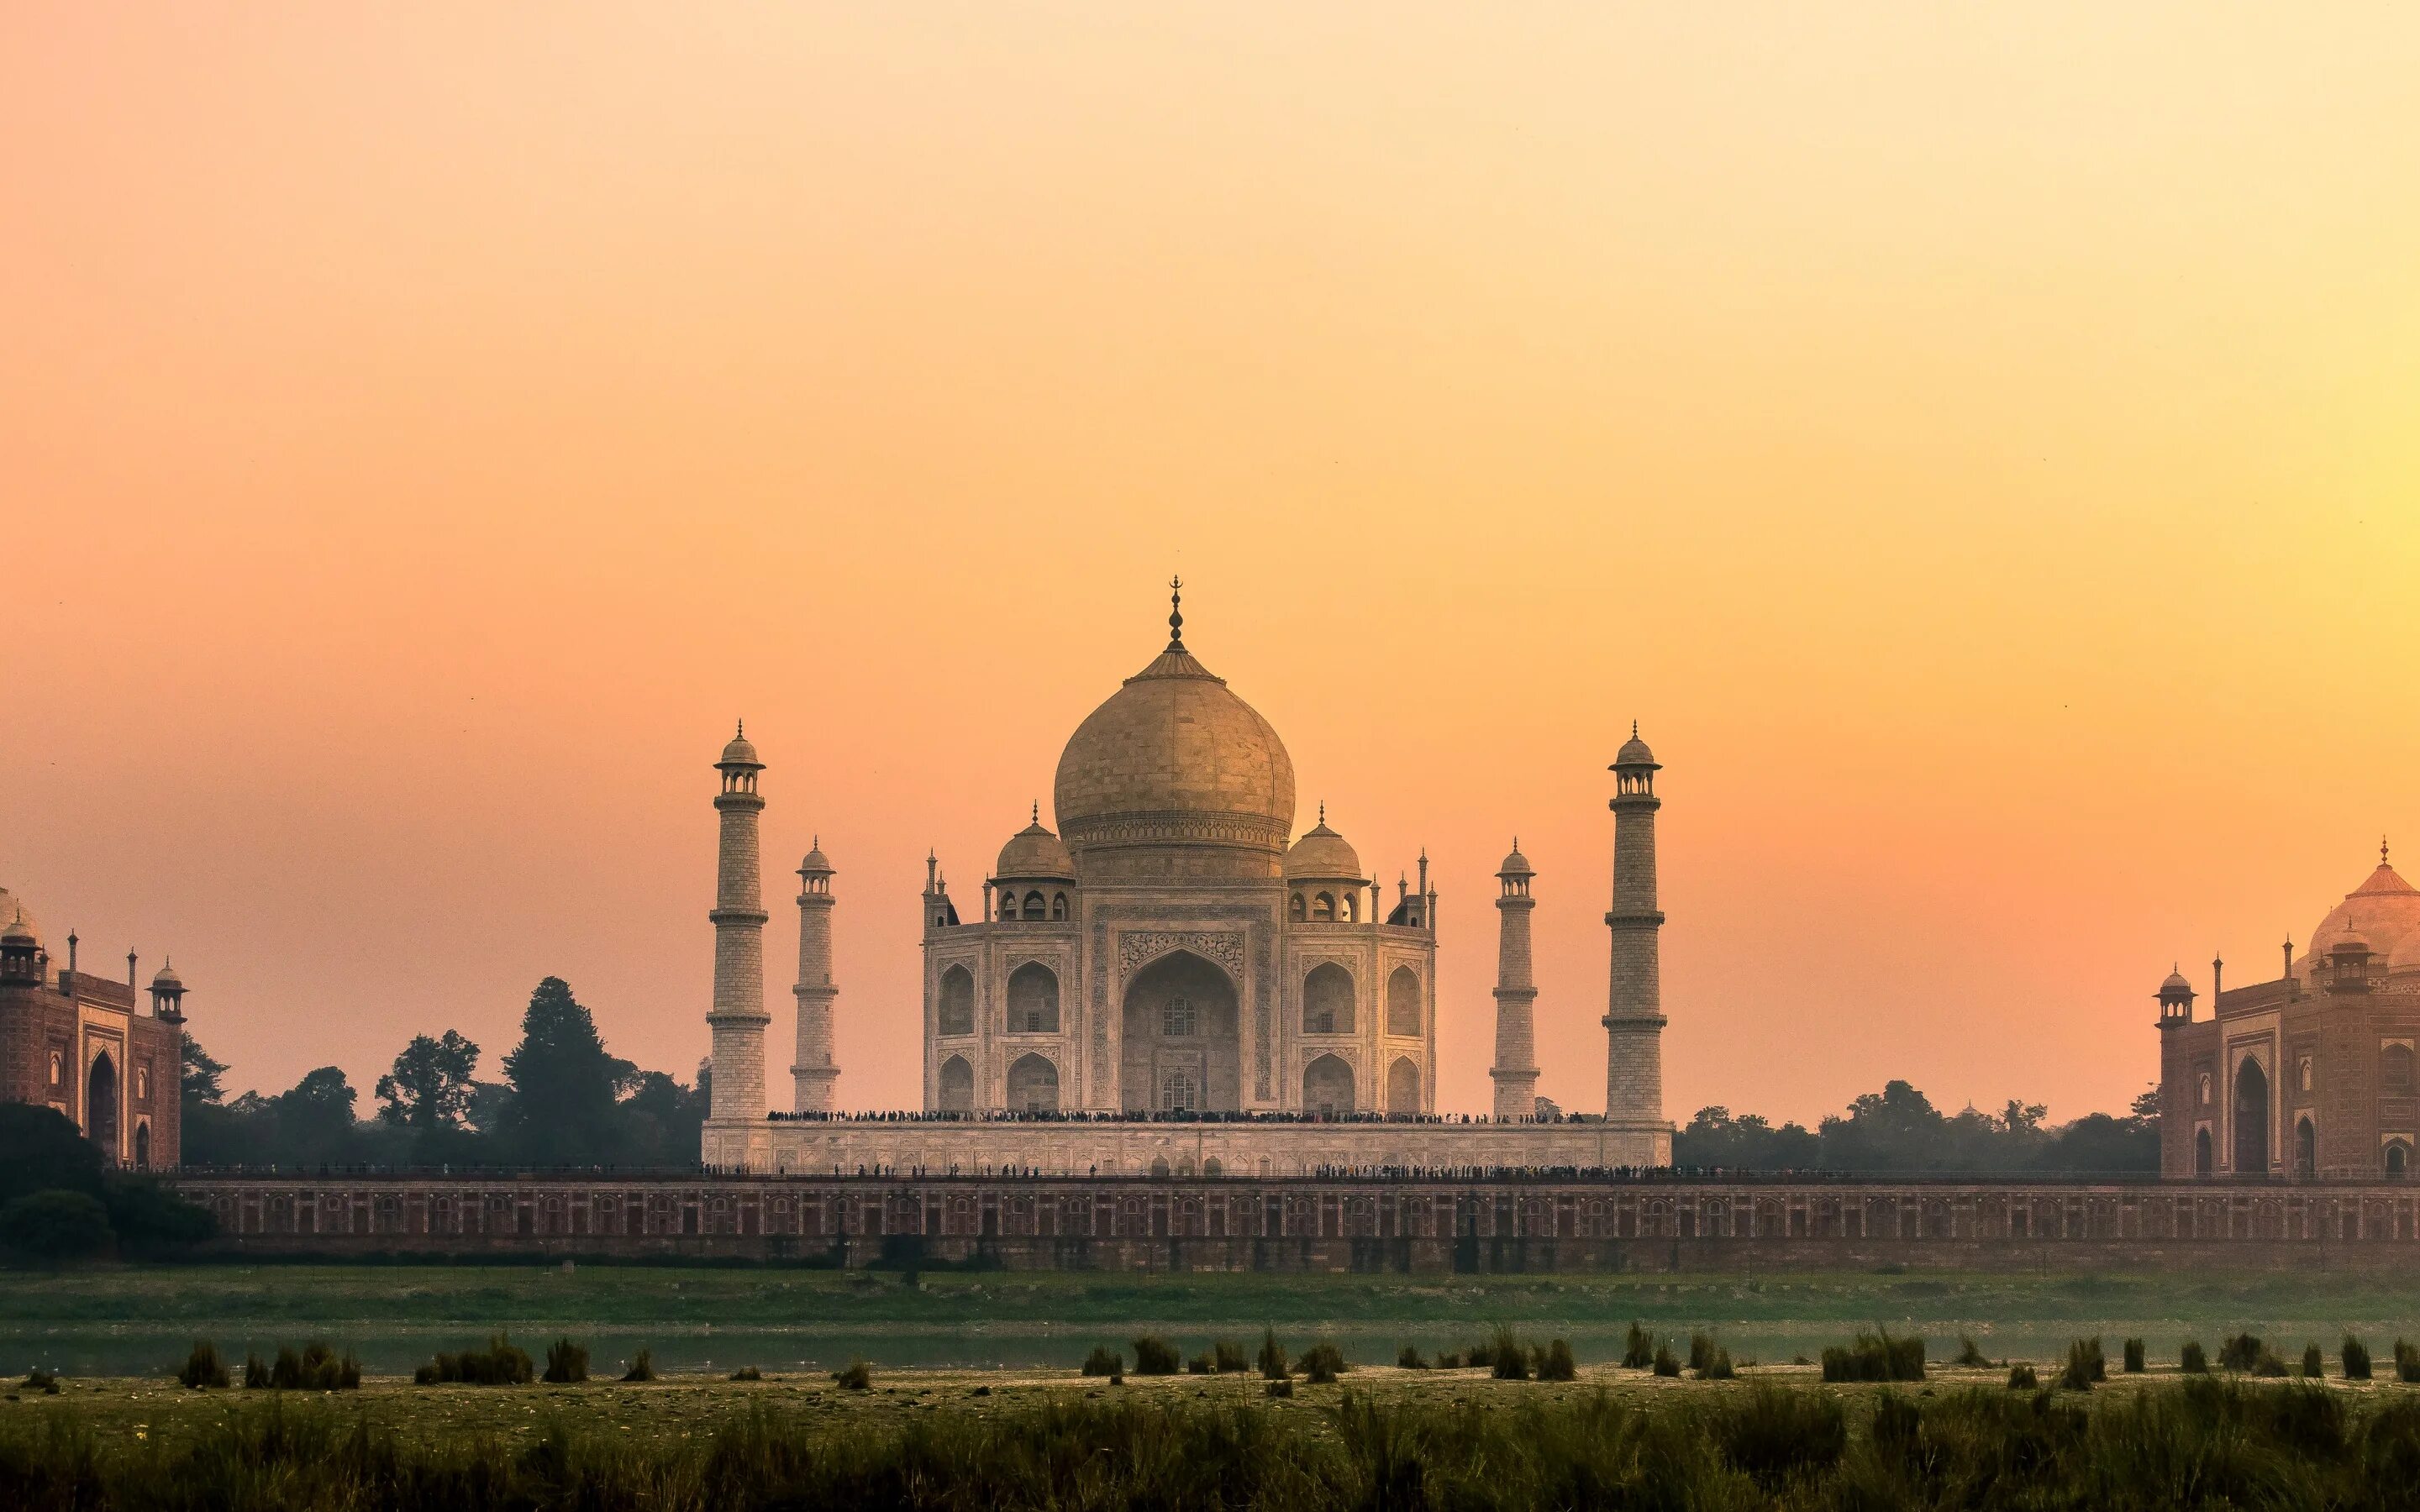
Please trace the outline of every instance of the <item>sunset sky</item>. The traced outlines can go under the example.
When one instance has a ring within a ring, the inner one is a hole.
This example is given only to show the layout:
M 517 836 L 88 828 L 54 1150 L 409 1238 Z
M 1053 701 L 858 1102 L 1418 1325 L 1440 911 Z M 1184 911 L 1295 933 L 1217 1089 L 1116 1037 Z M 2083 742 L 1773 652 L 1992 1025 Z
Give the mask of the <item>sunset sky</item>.
M 739 715 L 765 756 L 768 1001 L 786 1066 L 798 858 L 816 833 L 834 861 L 842 1101 L 892 1107 L 919 1099 L 917 895 L 929 845 L 968 900 L 1084 716 L 1162 645 L 1169 574 L 1185 575 L 1187 644 L 1279 729 L 1315 803 L 1389 885 L 1425 844 L 1441 895 L 1441 1104 L 1487 1106 L 1498 861 L 1515 832 L 1537 868 L 1542 1092 L 1602 1109 L 1611 754 L 1637 717 L 1663 772 L 1667 1103 L 1812 1119 L 1898 1075 L 1947 1106 L 2040 1099 L 2057 1119 L 2123 1104 L 2156 1074 L 2153 990 L 2173 961 L 2259 980 L 2397 837 L 2420 858 L 2420 8 L 2402 6 L 96 5 L 0 7 L 0 880 L 105 973 L 175 953 L 194 1035 L 251 1088 L 337 1062 L 364 1093 L 412 1031 L 460 1028 L 500 1060 L 540 976 L 569 980 L 617 1053 L 689 1077 L 706 1045 L 717 752 Z

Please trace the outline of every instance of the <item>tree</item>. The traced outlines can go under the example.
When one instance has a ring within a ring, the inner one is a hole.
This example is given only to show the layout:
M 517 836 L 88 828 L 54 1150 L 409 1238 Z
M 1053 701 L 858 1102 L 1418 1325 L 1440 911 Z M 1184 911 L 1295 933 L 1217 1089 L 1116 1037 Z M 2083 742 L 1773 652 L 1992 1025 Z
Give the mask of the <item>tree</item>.
M 1674 1161 L 1678 1165 L 1746 1169 L 1802 1169 L 1816 1166 L 1820 1154 L 1819 1137 L 1799 1124 L 1790 1121 L 1776 1129 L 1759 1114 L 1735 1117 L 1723 1105 L 1711 1105 L 1701 1109 L 1674 1138 Z
M 52 1188 L 97 1195 L 102 1190 L 104 1166 L 99 1148 L 85 1137 L 73 1120 L 48 1106 L 0 1103 L 0 1204 Z
M 684 1086 L 661 1072 L 640 1072 L 635 1089 L 620 1105 L 628 1126 L 627 1158 L 646 1165 L 686 1165 L 696 1162 L 700 1154 L 703 1125 L 707 1112 L 708 1088 Z
M 0 1237 L 13 1252 L 34 1259 L 51 1261 L 85 1257 L 106 1253 L 113 1240 L 107 1211 L 96 1196 L 82 1191 L 46 1189 L 14 1198 L 0 1207 Z
M 378 1117 L 386 1123 L 424 1132 L 458 1132 L 464 1128 L 473 1095 L 473 1077 L 481 1048 L 451 1028 L 440 1039 L 417 1034 L 396 1059 L 391 1072 L 377 1082 L 374 1094 L 383 1103 Z
M 502 1062 L 514 1093 L 503 1111 L 504 1148 L 511 1158 L 540 1165 L 579 1165 L 614 1162 L 623 1157 L 625 1141 L 617 1114 L 619 1099 L 637 1082 L 636 1067 L 608 1053 L 588 1011 L 562 980 L 549 976 L 535 988 L 524 1015 L 522 1041 Z
M 267 1101 L 273 1114 L 278 1149 L 283 1158 L 300 1163 L 338 1163 L 350 1159 L 355 1149 L 354 1107 L 358 1097 L 340 1067 L 325 1066 L 307 1072 L 294 1088 Z
M 1920 1091 L 1904 1080 L 1893 1079 L 1878 1093 L 1862 1094 L 1852 1102 L 1845 1116 L 1825 1117 L 1819 1125 L 1823 1167 L 1848 1171 L 1892 1171 L 1938 1168 L 1946 1147 L 1945 1135 L 1947 1121 Z
M 222 1078 L 228 1067 L 209 1056 L 192 1037 L 182 1039 L 180 1068 L 180 1093 L 184 1110 L 189 1113 L 197 1105 L 217 1105 L 222 1103 L 224 1096 Z

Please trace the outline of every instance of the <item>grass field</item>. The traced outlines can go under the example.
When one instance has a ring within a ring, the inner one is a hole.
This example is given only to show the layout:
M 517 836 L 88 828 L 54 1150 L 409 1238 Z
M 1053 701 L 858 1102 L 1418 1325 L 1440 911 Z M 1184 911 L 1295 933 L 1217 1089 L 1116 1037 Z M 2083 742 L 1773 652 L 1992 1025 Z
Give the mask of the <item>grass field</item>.
M 132 1375 L 165 1370 L 201 1335 L 238 1354 L 320 1337 L 357 1350 L 373 1373 L 408 1372 L 416 1362 L 506 1328 L 525 1344 L 566 1333 L 592 1346 L 602 1367 L 647 1347 L 671 1368 L 823 1368 L 861 1353 L 880 1365 L 1026 1368 L 1074 1364 L 1095 1343 L 1120 1344 L 1145 1327 L 1167 1333 L 1188 1354 L 1217 1336 L 1257 1335 L 1263 1327 L 1331 1335 L 1356 1363 L 1385 1364 L 1407 1341 L 1428 1351 L 1463 1347 L 1500 1322 L 1568 1336 L 1584 1363 L 1613 1359 L 1632 1319 L 1670 1335 L 1713 1328 L 1740 1356 L 1783 1362 L 1877 1323 L 1930 1339 L 1939 1359 L 1970 1334 L 1993 1356 L 2047 1357 L 2079 1333 L 2145 1336 L 2157 1358 L 2172 1362 L 2183 1339 L 2215 1340 L 2241 1328 L 2331 1348 L 2346 1329 L 2383 1341 L 2420 1334 L 2420 1294 L 2366 1275 L 2263 1273 L 2102 1276 L 1838 1273 L 1662 1275 L 1428 1276 L 1009 1273 L 861 1273 L 748 1268 L 256 1265 L 132 1268 L 62 1273 L 0 1272 L 0 1371 L 46 1365 L 78 1375 Z
M 2008 1390 L 2002 1370 L 1934 1367 L 1920 1386 L 1824 1385 L 1810 1369 L 1768 1365 L 1734 1381 L 1704 1381 L 1598 1366 L 1570 1383 L 1495 1381 L 1477 1370 L 1360 1369 L 1274 1400 L 1253 1376 L 1084 1379 L 1072 1372 L 877 1372 L 869 1390 L 843 1390 L 823 1375 L 744 1383 L 691 1377 L 642 1385 L 418 1387 L 388 1379 L 330 1395 L 185 1390 L 162 1381 L 70 1381 L 56 1396 L 10 1389 L 0 1401 L 0 1504 L 99 1508 L 168 1506 L 719 1508 L 830 1506 L 1030 1507 L 1558 1507 L 1602 1504 L 1690 1507 L 2087 1507 L 2408 1505 L 2420 1494 L 2420 1387 L 2343 1381 L 2252 1382 L 2164 1373 L 2116 1378 L 2087 1392 Z
M 1500 1322 L 1568 1336 L 1584 1364 L 1612 1360 L 1632 1319 L 1668 1335 L 1713 1328 L 1740 1357 L 1784 1362 L 1876 1323 L 1926 1337 L 1940 1359 L 1970 1334 L 1993 1356 L 2048 1358 L 2078 1333 L 2146 1337 L 2156 1359 L 2174 1363 L 2180 1343 L 2252 1328 L 2294 1350 L 2355 1331 L 2382 1345 L 2401 1334 L 2420 1338 L 2420 1294 L 2367 1275 L 2272 1273 L 2030 1276 L 1963 1273 L 1468 1276 L 937 1273 L 903 1274 L 751 1268 L 253 1265 L 0 1273 L 0 1371 L 46 1365 L 81 1376 L 160 1373 L 203 1335 L 236 1354 L 321 1337 L 357 1351 L 373 1373 L 408 1372 L 415 1363 L 505 1328 L 527 1346 L 566 1333 L 593 1348 L 600 1369 L 647 1348 L 669 1368 L 827 1369 L 855 1354 L 885 1366 L 1070 1366 L 1095 1343 L 1120 1345 L 1145 1327 L 1167 1333 L 1188 1355 L 1217 1336 L 1257 1336 L 1262 1327 L 1332 1336 L 1356 1363 L 1389 1363 L 1403 1342 L 1432 1351 L 1464 1347 Z

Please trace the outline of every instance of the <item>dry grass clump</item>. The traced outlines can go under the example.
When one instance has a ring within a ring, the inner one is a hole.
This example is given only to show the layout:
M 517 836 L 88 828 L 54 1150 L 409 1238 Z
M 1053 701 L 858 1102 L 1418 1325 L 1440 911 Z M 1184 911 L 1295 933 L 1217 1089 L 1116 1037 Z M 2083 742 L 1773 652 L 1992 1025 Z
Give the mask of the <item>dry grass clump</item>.
M 1861 1331 L 1848 1347 L 1826 1347 L 1822 1352 L 1823 1378 L 1826 1382 L 1921 1381 L 1925 1378 L 1925 1344 L 1920 1336 L 1894 1336 L 1885 1330 L 1875 1332 Z
M 231 1384 L 231 1376 L 214 1343 L 209 1341 L 195 1341 L 178 1376 L 180 1384 L 190 1389 L 225 1388 Z
M 546 1367 L 542 1378 L 545 1382 L 557 1384 L 584 1382 L 588 1380 L 589 1350 L 566 1337 L 561 1337 L 548 1348 Z
M 415 1384 L 515 1385 L 530 1383 L 535 1371 L 529 1354 L 511 1344 L 504 1334 L 494 1335 L 486 1350 L 470 1350 L 452 1354 L 441 1352 L 415 1371 Z M 272 1367 L 272 1383 L 283 1387 L 288 1382 L 284 1379 L 289 1351 L 280 1350 L 276 1365 Z
M 1174 1375 L 1182 1368 L 1180 1352 L 1163 1338 L 1156 1335 L 1146 1334 L 1131 1341 L 1135 1358 L 1135 1374 L 1142 1376 Z
M 655 1381 L 658 1378 L 652 1364 L 652 1353 L 650 1349 L 643 1348 L 638 1350 L 628 1370 L 620 1379 L 624 1383 L 642 1383 Z

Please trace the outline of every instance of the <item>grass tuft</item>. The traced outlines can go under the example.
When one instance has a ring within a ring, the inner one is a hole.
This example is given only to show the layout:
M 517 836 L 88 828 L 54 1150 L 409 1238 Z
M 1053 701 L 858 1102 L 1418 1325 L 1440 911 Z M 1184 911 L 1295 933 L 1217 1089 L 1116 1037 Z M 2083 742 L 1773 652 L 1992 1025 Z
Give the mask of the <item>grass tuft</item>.
M 214 1343 L 205 1340 L 195 1342 L 178 1376 L 180 1384 L 190 1389 L 225 1388 L 231 1384 L 230 1374 Z

